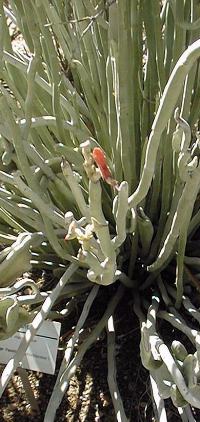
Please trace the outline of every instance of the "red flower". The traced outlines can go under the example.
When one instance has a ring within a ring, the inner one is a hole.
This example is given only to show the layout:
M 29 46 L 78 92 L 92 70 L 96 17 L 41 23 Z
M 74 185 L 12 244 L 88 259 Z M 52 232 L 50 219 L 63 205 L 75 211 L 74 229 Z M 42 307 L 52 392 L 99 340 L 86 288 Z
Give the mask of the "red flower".
M 96 147 L 93 150 L 92 154 L 93 158 L 99 169 L 101 173 L 103 179 L 105 180 L 112 176 L 109 168 L 107 164 L 107 160 L 105 155 L 103 151 L 100 148 Z
M 117 188 L 118 182 L 112 178 L 112 175 L 110 170 L 108 166 L 106 156 L 102 149 L 98 147 L 96 147 L 93 149 L 92 156 L 100 171 L 102 177 L 107 183 L 116 188 Z

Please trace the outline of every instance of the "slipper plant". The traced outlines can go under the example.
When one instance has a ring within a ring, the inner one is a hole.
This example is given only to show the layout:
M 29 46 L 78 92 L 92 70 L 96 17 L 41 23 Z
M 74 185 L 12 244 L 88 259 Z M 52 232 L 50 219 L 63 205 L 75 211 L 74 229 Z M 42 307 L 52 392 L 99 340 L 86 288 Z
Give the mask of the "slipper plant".
M 45 422 L 53 421 L 58 407 L 73 375 L 88 349 L 106 328 L 108 339 L 108 381 L 117 421 L 127 421 L 116 378 L 114 313 L 128 288 L 132 295 L 135 313 L 139 318 L 141 329 L 141 362 L 149 371 L 157 421 L 167 421 L 164 400 L 170 397 L 184 421 L 193 421 L 192 407 L 200 408 L 200 317 L 198 309 L 200 255 L 199 248 L 200 205 L 199 198 L 200 176 L 200 137 L 199 133 L 200 79 L 199 63 L 200 51 L 200 3 L 196 0 L 67 0 L 0 0 L 0 240 L 2 245 L 0 255 L 0 340 L 10 336 L 21 326 L 32 321 L 15 355 L 4 368 L 0 383 L 0 395 L 4 391 L 33 337 L 45 318 L 62 318 L 68 311 L 55 312 L 53 306 L 65 298 L 70 299 L 67 306 L 73 308 L 75 296 L 85 295 L 86 299 L 74 333 L 67 345 L 56 383 L 45 416 Z M 104 288 L 113 293 L 102 317 L 85 340 L 79 346 L 76 355 L 74 349 L 91 307 Z M 52 271 L 55 276 L 55 286 L 50 292 L 42 291 L 32 279 L 20 278 L 26 271 L 37 269 Z M 165 320 L 175 328 L 165 339 Z M 23 294 L 26 286 L 31 287 L 31 295 Z M 188 353 L 188 343 L 192 345 L 194 352 Z M 180 340 L 178 331 L 184 333 Z M 16 29 L 20 35 L 15 39 Z

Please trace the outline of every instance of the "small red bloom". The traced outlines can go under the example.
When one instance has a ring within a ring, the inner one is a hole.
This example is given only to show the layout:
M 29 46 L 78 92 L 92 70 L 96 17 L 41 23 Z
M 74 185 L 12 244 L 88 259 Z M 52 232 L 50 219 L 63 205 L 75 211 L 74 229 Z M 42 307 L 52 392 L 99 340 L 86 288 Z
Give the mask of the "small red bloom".
M 113 179 L 111 172 L 108 166 L 106 156 L 102 149 L 98 147 L 96 147 L 93 149 L 92 156 L 100 171 L 102 178 L 109 184 L 114 188 L 118 189 L 118 183 L 117 181 Z
M 101 173 L 102 178 L 105 180 L 112 177 L 111 172 L 108 166 L 106 157 L 104 153 L 99 147 L 96 147 L 93 149 L 92 156 L 99 169 Z

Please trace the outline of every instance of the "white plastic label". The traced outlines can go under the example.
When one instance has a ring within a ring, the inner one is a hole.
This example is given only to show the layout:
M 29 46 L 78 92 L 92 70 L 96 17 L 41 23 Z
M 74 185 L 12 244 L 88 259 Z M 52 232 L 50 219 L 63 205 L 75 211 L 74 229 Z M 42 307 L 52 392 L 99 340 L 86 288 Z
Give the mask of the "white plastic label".
M 30 344 L 22 361 L 22 366 L 23 368 L 50 374 L 54 374 L 55 370 L 56 361 L 58 345 L 60 333 L 61 324 L 60 322 L 44 321 L 42 325 L 37 332 Z M 26 325 L 28 326 L 21 328 L 11 337 L 7 339 L 0 342 L 0 363 L 5 364 L 13 357 L 18 348 L 26 330 L 30 326 Z

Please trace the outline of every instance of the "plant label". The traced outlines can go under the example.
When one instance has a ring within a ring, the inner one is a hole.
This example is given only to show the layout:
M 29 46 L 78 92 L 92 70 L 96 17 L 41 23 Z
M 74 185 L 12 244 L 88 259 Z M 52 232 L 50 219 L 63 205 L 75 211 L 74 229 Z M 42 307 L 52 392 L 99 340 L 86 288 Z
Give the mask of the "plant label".
M 58 345 L 60 333 L 61 323 L 59 322 L 48 321 L 44 321 L 31 342 L 21 363 L 22 368 L 41 372 L 50 374 L 54 374 L 56 362 Z M 13 357 L 18 348 L 23 337 L 29 325 L 21 328 L 11 337 L 7 339 L 0 342 L 0 363 L 7 364 L 9 360 Z

